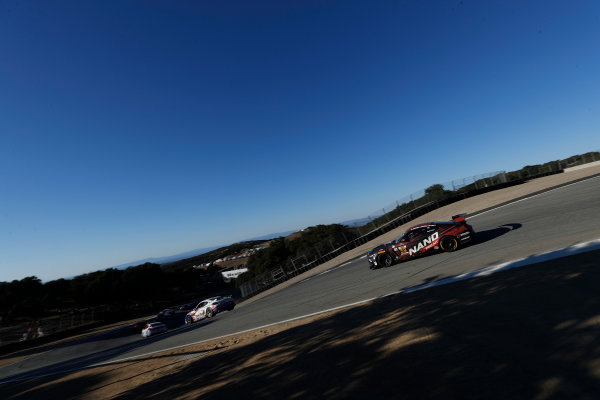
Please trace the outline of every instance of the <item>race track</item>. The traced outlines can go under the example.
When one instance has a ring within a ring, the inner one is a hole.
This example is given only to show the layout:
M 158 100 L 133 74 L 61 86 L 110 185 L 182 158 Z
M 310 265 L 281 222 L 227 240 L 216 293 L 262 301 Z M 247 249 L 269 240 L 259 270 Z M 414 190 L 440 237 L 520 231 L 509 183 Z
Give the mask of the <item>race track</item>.
M 383 269 L 369 270 L 366 259 L 360 258 L 304 280 L 281 291 L 236 308 L 233 312 L 225 312 L 209 320 L 187 327 L 179 325 L 183 321 L 174 321 L 168 333 L 144 340 L 140 335 L 121 329 L 83 340 L 58 345 L 48 351 L 0 368 L 0 383 L 74 370 L 101 363 L 109 362 L 194 343 L 299 317 L 395 292 L 399 290 L 478 270 L 484 267 L 530 256 L 600 238 L 600 177 L 595 177 L 469 217 L 469 222 L 477 233 L 477 243 L 453 253 L 437 254 Z

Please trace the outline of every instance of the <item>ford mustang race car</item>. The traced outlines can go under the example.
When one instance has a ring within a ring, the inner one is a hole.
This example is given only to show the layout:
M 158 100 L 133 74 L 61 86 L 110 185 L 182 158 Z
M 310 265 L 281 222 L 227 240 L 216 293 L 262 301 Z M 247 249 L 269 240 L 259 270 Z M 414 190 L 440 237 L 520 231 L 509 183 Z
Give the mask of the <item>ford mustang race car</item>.
M 224 297 L 219 296 L 203 300 L 191 311 L 185 316 L 185 324 L 189 325 L 205 318 L 210 318 L 221 311 L 228 310 L 230 311 L 234 309 L 236 303 L 234 301 L 231 297 Z
M 407 260 L 412 258 L 439 251 L 451 252 L 467 243 L 472 241 L 474 237 L 474 232 L 471 226 L 466 223 L 466 214 L 461 214 L 452 217 L 452 221 L 444 222 L 433 222 L 420 224 L 412 227 L 405 231 L 400 237 L 393 241 L 376 247 L 367 253 L 367 257 L 371 269 L 382 267 L 388 267 L 394 263 Z

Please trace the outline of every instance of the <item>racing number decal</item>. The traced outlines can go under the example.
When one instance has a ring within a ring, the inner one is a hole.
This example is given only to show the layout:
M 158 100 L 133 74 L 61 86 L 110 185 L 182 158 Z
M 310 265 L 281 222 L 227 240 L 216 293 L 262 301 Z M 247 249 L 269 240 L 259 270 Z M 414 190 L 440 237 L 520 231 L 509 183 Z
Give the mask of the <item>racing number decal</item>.
M 394 249 L 395 251 L 400 253 L 401 254 L 407 253 L 408 251 L 406 247 L 407 246 L 397 246 L 399 247 L 394 247 Z

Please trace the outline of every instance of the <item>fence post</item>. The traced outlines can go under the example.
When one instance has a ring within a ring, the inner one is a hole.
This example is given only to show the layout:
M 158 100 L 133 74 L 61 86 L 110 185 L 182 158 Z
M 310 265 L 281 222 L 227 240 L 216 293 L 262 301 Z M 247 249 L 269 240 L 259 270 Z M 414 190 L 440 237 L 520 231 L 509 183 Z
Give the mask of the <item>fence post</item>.
M 319 256 L 320 259 L 322 257 L 320 251 L 319 253 L 319 249 L 315 246 L 316 251 Z
M 384 213 L 383 215 L 385 216 L 387 221 L 390 222 L 390 221 L 389 217 L 385 211 L 385 209 L 382 209 L 383 213 Z
M 341 232 L 343 237 L 346 244 L 348 243 L 348 241 L 344 233 L 344 231 Z

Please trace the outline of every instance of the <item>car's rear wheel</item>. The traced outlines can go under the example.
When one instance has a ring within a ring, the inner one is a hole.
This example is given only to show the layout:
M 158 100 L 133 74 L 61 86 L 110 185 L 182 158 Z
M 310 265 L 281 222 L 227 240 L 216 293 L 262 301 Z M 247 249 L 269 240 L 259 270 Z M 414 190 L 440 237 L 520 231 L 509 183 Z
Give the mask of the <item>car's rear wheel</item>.
M 440 241 L 440 247 L 443 251 L 447 252 L 451 252 L 456 250 L 458 247 L 458 242 L 456 238 L 452 236 L 444 236 Z
M 390 267 L 392 264 L 392 259 L 390 255 L 386 253 L 379 255 L 377 259 L 377 264 L 382 267 Z
M 207 308 L 205 314 L 207 318 L 211 318 L 214 314 L 214 313 L 212 309 L 213 308 Z

